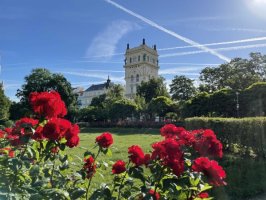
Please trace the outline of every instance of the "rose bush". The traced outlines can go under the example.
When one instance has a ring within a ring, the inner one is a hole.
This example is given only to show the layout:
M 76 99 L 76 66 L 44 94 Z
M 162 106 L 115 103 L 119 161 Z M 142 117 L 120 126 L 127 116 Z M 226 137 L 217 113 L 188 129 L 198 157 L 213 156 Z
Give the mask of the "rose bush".
M 222 145 L 212 130 L 200 130 L 188 131 L 181 127 L 177 127 L 173 124 L 168 124 L 160 129 L 162 140 L 151 144 L 151 152 L 144 152 L 139 145 L 128 146 L 128 160 L 118 160 L 109 168 L 110 161 L 98 161 L 98 155 L 111 155 L 111 147 L 114 141 L 111 133 L 106 132 L 95 138 L 95 146 L 98 150 L 96 154 L 86 149 L 81 164 L 76 164 L 77 171 L 70 167 L 70 158 L 64 149 L 77 147 L 80 141 L 79 134 L 80 130 L 77 124 L 73 124 L 67 120 L 62 118 L 67 112 L 63 101 L 57 91 L 32 93 L 29 100 L 34 112 L 31 118 L 23 118 L 17 121 L 14 126 L 0 131 L 0 199 L 7 199 L 133 199 L 139 200 L 144 199 L 171 199 L 190 200 L 211 199 L 207 191 L 214 187 L 226 185 L 226 173 L 214 159 L 223 157 Z M 91 183 L 96 173 L 101 173 L 104 169 L 113 174 L 113 183 L 103 183 L 96 188 Z

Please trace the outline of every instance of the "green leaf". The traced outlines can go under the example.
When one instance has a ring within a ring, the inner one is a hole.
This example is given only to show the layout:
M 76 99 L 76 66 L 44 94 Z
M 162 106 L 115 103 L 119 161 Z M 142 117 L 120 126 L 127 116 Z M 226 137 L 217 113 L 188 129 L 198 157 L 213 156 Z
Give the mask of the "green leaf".
M 32 166 L 29 172 L 29 175 L 32 177 L 37 177 L 39 175 L 40 169 L 38 165 L 34 165 L 36 166 Z
M 71 194 L 70 193 L 71 199 L 77 199 L 83 196 L 86 192 L 86 190 L 79 188 L 75 189 Z

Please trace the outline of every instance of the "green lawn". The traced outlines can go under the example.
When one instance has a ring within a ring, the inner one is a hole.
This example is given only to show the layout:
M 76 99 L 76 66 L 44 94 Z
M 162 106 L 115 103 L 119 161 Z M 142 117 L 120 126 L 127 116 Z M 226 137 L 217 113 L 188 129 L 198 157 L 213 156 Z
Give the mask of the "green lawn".
M 83 129 L 81 130 L 79 147 L 68 149 L 67 152 L 71 155 L 73 159 L 72 163 L 76 165 L 70 167 L 78 170 L 83 164 L 77 156 L 83 159 L 83 154 L 88 148 L 91 152 L 96 153 L 99 148 L 95 148 L 95 138 L 102 133 L 107 131 L 113 134 L 114 144 L 111 146 L 112 154 L 111 158 L 106 155 L 100 154 L 97 160 L 102 161 L 109 162 L 110 165 L 114 162 L 119 159 L 126 161 L 128 160 L 128 147 L 132 145 L 140 145 L 143 149 L 146 154 L 151 148 L 151 144 L 162 139 L 159 133 L 159 129 L 140 129 L 106 128 L 103 129 L 99 128 L 92 128 L 88 129 Z M 103 172 L 102 176 L 96 175 L 93 179 L 92 184 L 99 184 L 103 182 L 107 183 L 111 183 L 113 176 L 111 173 L 111 165 L 108 170 Z

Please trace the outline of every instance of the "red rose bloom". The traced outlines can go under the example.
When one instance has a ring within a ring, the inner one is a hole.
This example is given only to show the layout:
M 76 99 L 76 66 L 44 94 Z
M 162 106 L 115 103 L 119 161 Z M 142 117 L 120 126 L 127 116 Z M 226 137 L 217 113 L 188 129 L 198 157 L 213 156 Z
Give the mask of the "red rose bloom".
M 87 176 L 86 176 L 88 179 L 92 177 L 95 173 L 96 171 L 96 167 L 94 159 L 91 155 L 89 158 L 85 159 L 84 160 L 85 163 L 83 167 L 85 169 Z
M 143 151 L 140 146 L 136 145 L 134 145 L 128 148 L 128 153 L 130 154 L 129 157 L 130 161 L 134 163 L 136 166 L 140 166 L 140 165 L 144 164 L 145 160 L 144 161 L 145 156 L 143 152 Z
M 35 131 L 35 132 L 32 137 L 32 139 L 37 140 L 37 141 L 45 139 L 45 137 L 43 135 L 43 127 L 42 126 L 38 126 Z
M 29 97 L 29 100 L 34 112 L 40 115 L 48 118 L 55 117 L 64 117 L 67 113 L 66 106 L 65 108 L 65 103 L 61 100 L 61 96 L 57 92 L 53 91 L 49 92 L 39 92 L 41 93 L 36 92 L 32 92 Z
M 116 162 L 112 167 L 112 173 L 115 174 L 120 174 L 126 171 L 126 166 L 125 168 L 126 163 L 124 161 L 120 160 L 116 161 Z
M 5 132 L 2 130 L 0 130 L 0 138 L 5 138 L 6 132 Z
M 159 200 L 160 198 L 160 196 L 158 192 L 154 193 L 156 192 L 152 189 L 150 189 L 149 192 L 150 195 L 154 197 L 153 199 L 155 200 Z
M 202 199 L 210 197 L 208 196 L 210 195 L 206 192 L 203 192 L 199 194 L 198 197 L 198 198 L 202 198 Z
M 76 135 L 72 137 L 68 139 L 67 138 L 67 142 L 66 145 L 71 148 L 76 147 L 74 146 L 78 146 L 80 139 L 78 135 Z
M 160 130 L 161 135 L 167 138 L 175 137 L 179 135 L 182 131 L 184 131 L 186 130 L 182 127 L 177 127 L 173 124 L 167 124 L 163 126 Z
M 45 137 L 51 140 L 59 140 L 64 137 L 66 132 L 71 128 L 71 123 L 67 120 L 59 118 L 50 118 L 48 122 L 44 127 L 43 129 L 43 133 L 44 137 Z
M 100 136 L 96 137 L 96 144 L 97 142 L 99 146 L 103 148 L 107 148 L 111 146 L 113 143 L 113 139 L 112 134 L 108 133 L 110 132 L 104 132 L 106 133 L 102 133 Z
M 212 156 L 221 158 L 223 155 L 221 142 L 217 139 L 215 134 L 212 130 L 208 129 L 204 130 L 199 130 L 194 134 L 195 138 L 193 145 L 194 149 L 202 156 Z
M 200 157 L 195 160 L 192 166 L 192 170 L 198 172 L 202 172 L 207 178 L 210 184 L 214 185 L 215 186 L 219 186 L 226 185 L 226 184 L 223 180 L 226 176 L 226 174 L 222 167 L 218 165 L 218 163 L 217 162 L 213 160 L 209 160 L 208 158 L 204 157 Z
M 9 147 L 5 147 L 7 148 L 1 148 L 0 151 L 0 155 L 8 155 L 8 157 L 13 158 L 15 157 L 15 152 L 10 149 L 12 148 Z
M 152 146 L 153 150 L 151 158 L 154 159 L 159 159 L 161 160 L 163 165 L 168 167 L 172 169 L 174 174 L 178 176 L 182 174 L 184 170 L 184 161 L 183 154 L 181 149 L 181 145 L 175 139 L 169 138 L 165 140 L 160 142 L 154 143 Z

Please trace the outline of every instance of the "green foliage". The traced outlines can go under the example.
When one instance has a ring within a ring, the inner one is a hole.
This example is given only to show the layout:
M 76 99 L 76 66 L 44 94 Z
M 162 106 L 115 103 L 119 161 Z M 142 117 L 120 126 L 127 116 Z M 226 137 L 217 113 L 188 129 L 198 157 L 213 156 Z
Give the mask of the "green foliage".
M 9 116 L 9 110 L 11 102 L 10 101 L 5 95 L 3 90 L 1 86 L 0 91 L 0 123 L 1 121 L 3 122 L 7 120 L 8 120 Z
M 218 67 L 213 68 L 207 67 L 201 71 L 200 79 L 202 83 L 199 87 L 200 91 L 213 92 L 220 89 L 225 88 L 229 88 L 233 90 L 242 90 L 246 88 L 252 84 L 259 81 L 265 81 L 266 75 L 266 69 L 265 65 L 266 61 L 266 56 L 259 53 L 250 53 L 250 59 L 246 59 L 238 58 L 233 59 L 228 63 L 223 64 Z
M 152 78 L 148 81 L 146 82 L 142 82 L 137 88 L 137 95 L 144 97 L 146 102 L 148 103 L 154 98 L 160 96 L 164 96 L 169 97 L 169 95 L 167 91 L 166 86 L 163 81 L 165 80 L 161 77 L 159 78 Z
M 132 117 L 135 113 L 137 110 L 137 106 L 133 101 L 126 99 L 122 99 L 114 102 L 111 106 L 110 110 L 110 114 L 111 118 L 116 120 L 121 119 L 126 119 L 126 117 Z
M 189 118 L 185 119 L 185 127 L 188 129 L 211 128 L 217 134 L 217 138 L 219 138 L 223 143 L 225 145 L 238 144 L 242 146 L 242 148 L 247 148 L 247 154 L 251 156 L 254 152 L 259 155 L 265 157 L 266 155 L 266 117 L 246 118 L 239 118 L 241 119 L 233 118 L 217 118 L 197 117 Z
M 152 99 L 150 103 L 148 108 L 150 112 L 154 115 L 154 114 L 158 114 L 161 117 L 165 116 L 166 114 L 167 113 L 172 111 L 172 107 L 173 103 L 171 99 L 167 97 L 163 96 L 159 96 L 157 97 Z
M 72 106 L 76 106 L 77 102 L 77 97 L 73 92 L 71 85 L 63 75 L 55 73 L 51 73 L 49 70 L 42 68 L 37 68 L 32 70 L 31 74 L 25 77 L 25 84 L 23 84 L 21 89 L 18 90 L 16 95 L 19 99 L 20 97 L 21 102 L 24 107 L 29 109 L 30 108 L 28 100 L 29 94 L 32 92 L 41 92 L 54 90 L 58 92 L 61 96 L 62 99 L 65 103 L 68 109 Z
M 193 80 L 190 79 L 184 76 L 175 76 L 170 85 L 170 92 L 172 95 L 172 99 L 180 101 L 186 101 L 188 100 L 196 94 L 196 89 L 194 85 L 193 84 Z
M 240 93 L 240 98 L 239 96 L 240 104 L 240 111 L 242 116 L 266 116 L 266 82 L 259 82 L 253 84 Z

